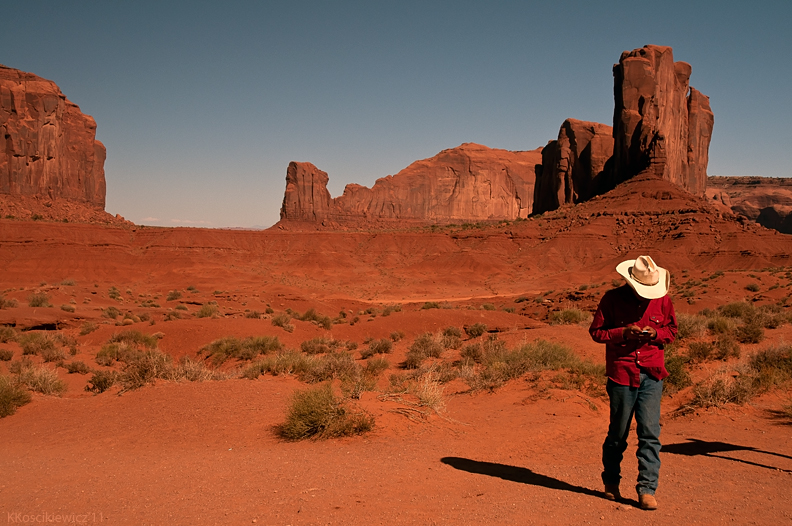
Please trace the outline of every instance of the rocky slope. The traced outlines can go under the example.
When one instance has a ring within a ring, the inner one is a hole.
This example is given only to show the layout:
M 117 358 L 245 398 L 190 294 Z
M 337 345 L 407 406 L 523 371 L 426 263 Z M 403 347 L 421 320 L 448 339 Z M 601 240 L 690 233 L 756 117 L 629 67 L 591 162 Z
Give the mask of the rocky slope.
M 774 229 L 787 234 L 792 234 L 792 179 L 763 177 L 720 177 L 714 176 L 708 178 L 708 184 L 706 194 L 708 198 L 729 208 L 736 213 L 744 216 L 768 228 Z
M 24 196 L 38 196 L 48 198 L 63 198 L 84 203 L 96 209 L 104 209 L 106 184 L 104 175 L 105 147 L 95 139 L 96 124 L 93 118 L 82 113 L 77 105 L 69 101 L 55 83 L 32 74 L 0 65 L 0 194 Z

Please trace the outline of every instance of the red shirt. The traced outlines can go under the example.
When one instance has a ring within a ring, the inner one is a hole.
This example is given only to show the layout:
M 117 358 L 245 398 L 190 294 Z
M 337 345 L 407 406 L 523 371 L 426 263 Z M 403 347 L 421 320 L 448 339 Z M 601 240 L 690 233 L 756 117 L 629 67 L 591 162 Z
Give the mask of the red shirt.
M 677 323 L 672 302 L 668 294 L 662 298 L 650 300 L 637 297 L 629 285 L 623 286 L 606 292 L 601 300 L 589 330 L 594 342 L 606 344 L 606 374 L 614 383 L 636 387 L 640 386 L 640 372 L 646 373 L 659 381 L 668 376 L 664 363 L 663 345 L 670 343 L 675 339 L 677 332 Z M 641 328 L 648 326 L 658 331 L 655 339 L 645 343 L 633 340 L 625 340 L 623 336 L 623 327 L 634 324 Z

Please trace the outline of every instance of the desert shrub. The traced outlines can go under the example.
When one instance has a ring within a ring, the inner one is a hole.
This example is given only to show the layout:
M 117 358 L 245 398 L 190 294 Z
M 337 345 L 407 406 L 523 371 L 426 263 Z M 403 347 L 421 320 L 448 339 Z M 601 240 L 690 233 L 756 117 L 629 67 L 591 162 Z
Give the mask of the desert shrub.
M 722 369 L 697 384 L 693 387 L 693 398 L 689 404 L 696 407 L 707 407 L 720 406 L 727 403 L 743 404 L 752 398 L 756 393 L 753 383 L 753 378 L 749 375 L 739 375 L 735 376 Z
M 148 335 L 136 330 L 126 330 L 113 334 L 107 343 L 125 343 L 131 346 L 153 349 L 157 347 L 157 342 L 158 338 L 152 335 Z
M 699 337 L 703 336 L 707 328 L 707 317 L 700 315 L 692 315 L 683 313 L 679 313 L 677 316 L 677 340 L 682 340 Z
M 120 379 L 125 391 L 126 390 L 136 389 L 152 383 L 157 379 L 171 379 L 173 376 L 173 364 L 170 356 L 158 350 L 149 350 L 129 358 L 124 364 Z
M 371 416 L 361 413 L 355 413 L 343 404 L 341 399 L 334 394 L 329 383 L 312 388 L 295 392 L 287 412 L 285 423 L 279 429 L 280 436 L 288 440 L 300 440 L 310 438 L 324 439 L 343 436 L 348 436 L 365 433 L 373 428 L 374 420 Z
M 103 312 L 102 316 L 107 318 L 116 319 L 120 314 L 121 316 L 121 311 L 117 308 L 113 306 L 111 306 L 101 311 Z
M 16 330 L 12 327 L 8 326 L 0 325 L 0 343 L 14 342 L 17 341 L 17 334 Z
M 438 358 L 441 356 L 444 349 L 442 345 L 434 335 L 430 333 L 424 333 L 416 338 L 410 346 L 404 364 L 406 368 L 410 369 L 419 368 L 424 359 L 429 357 Z
M 171 292 L 170 290 L 166 298 L 166 301 L 173 301 L 178 299 L 182 297 L 182 293 L 180 291 L 176 290 L 172 290 Z
M 715 350 L 713 357 L 717 359 L 726 359 L 732 357 L 740 357 L 740 347 L 734 337 L 731 333 L 720 334 L 715 343 Z
M 387 359 L 381 356 L 375 356 L 367 359 L 366 365 L 364 369 L 366 374 L 376 377 L 380 375 L 384 371 L 389 368 L 390 364 Z
M 89 392 L 93 392 L 97 394 L 104 392 L 116 384 L 119 378 L 119 374 L 115 371 L 95 371 L 92 376 L 88 381 L 88 385 L 86 385 L 85 390 Z
M 663 389 L 664 393 L 672 394 L 690 385 L 692 381 L 689 373 L 687 367 L 688 358 L 679 354 L 673 345 L 666 346 L 664 354 L 665 358 L 665 368 L 670 375 L 664 379 Z
M 703 361 L 709 358 L 716 347 L 711 342 L 701 341 L 690 342 L 688 346 L 688 356 L 693 360 Z
M 12 415 L 16 412 L 17 408 L 22 406 L 30 402 L 32 398 L 30 394 L 14 378 L 0 374 L 0 418 Z
M 496 308 L 494 304 L 490 303 L 486 303 L 481 305 L 481 309 L 484 310 L 492 311 L 496 310 Z
M 792 378 L 792 346 L 785 344 L 766 347 L 751 355 L 748 362 L 751 370 L 755 372 L 756 385 L 760 390 L 765 391 L 789 382 Z
M 188 311 L 188 307 L 186 305 L 180 304 L 175 307 L 176 310 L 184 311 Z
M 464 346 L 460 352 L 460 357 L 463 364 L 468 365 L 483 363 L 484 355 L 481 343 L 475 343 Z
M 0 361 L 10 361 L 13 357 L 14 353 L 12 350 L 6 349 L 0 349 Z
M 194 315 L 199 318 L 206 318 L 210 317 L 213 318 L 218 316 L 219 312 L 219 308 L 216 304 L 212 303 L 208 303 L 202 305 L 200 309 Z
M 408 391 L 415 395 L 418 399 L 420 406 L 426 407 L 438 413 L 444 412 L 445 407 L 445 403 L 443 395 L 444 387 L 442 386 L 437 374 L 434 370 L 430 370 L 420 376 L 415 383 L 411 385 Z
M 264 315 L 260 312 L 255 310 L 252 310 L 245 313 L 245 317 L 251 319 L 259 319 Z
M 69 374 L 75 374 L 73 373 L 82 374 L 87 374 L 90 372 L 90 368 L 82 361 L 73 361 L 67 365 L 66 369 Z
M 321 336 L 320 337 L 316 337 L 301 343 L 301 351 L 311 355 L 316 354 L 323 354 L 331 352 L 342 344 L 340 341 Z
M 198 350 L 199 355 L 205 355 L 212 360 L 215 365 L 220 365 L 229 359 L 253 360 L 260 354 L 265 355 L 272 352 L 280 351 L 283 347 L 281 341 L 276 337 L 266 336 L 245 338 L 241 340 L 235 337 L 229 336 L 214 341 Z
M 28 298 L 28 305 L 31 307 L 51 307 L 48 295 L 42 292 L 40 293 L 35 293 L 31 294 Z
M 44 349 L 40 352 L 40 356 L 43 358 L 44 362 L 54 362 L 66 359 L 66 354 L 64 350 L 60 348 L 55 347 L 51 348 Z
M 137 346 L 125 342 L 107 343 L 96 353 L 95 360 L 98 365 L 109 366 L 116 362 L 128 362 L 137 358 L 143 353 Z
M 115 286 L 111 286 L 108 292 L 108 294 L 111 299 L 118 300 L 122 300 L 122 297 L 120 292 Z
M 67 304 L 62 304 L 60 307 L 60 309 L 66 312 L 73 313 L 77 310 L 76 309 L 74 306 Z
M 173 310 L 175 311 L 171 311 L 167 312 L 164 318 L 164 321 L 168 322 L 169 321 L 180 319 L 182 318 L 181 314 L 179 311 Z
M 738 342 L 746 344 L 751 343 L 760 343 L 764 338 L 764 330 L 761 325 L 754 322 L 751 322 L 734 329 L 734 335 Z
M 56 346 L 55 340 L 51 336 L 38 333 L 29 333 L 20 337 L 18 341 L 19 344 L 22 348 L 22 355 L 39 355 L 46 351 L 54 350 Z
M 92 322 L 87 321 L 82 324 L 79 335 L 84 336 L 91 333 L 99 328 L 97 324 Z
M 402 331 L 395 331 L 390 334 L 390 338 L 393 342 L 397 342 L 401 340 L 405 337 L 405 333 Z
M 551 325 L 572 324 L 580 324 L 589 322 L 592 318 L 591 314 L 573 307 L 571 308 L 567 308 L 560 311 L 552 312 L 549 317 L 549 321 Z
M 392 352 L 392 342 L 387 339 L 370 340 L 368 348 L 361 351 L 361 358 L 366 359 L 371 357 L 377 354 L 387 354 Z
M 399 304 L 394 304 L 390 305 L 387 305 L 383 310 L 382 315 L 385 316 L 389 316 L 391 313 L 396 312 L 401 312 L 402 308 L 403 307 Z
M 297 374 L 298 378 L 309 383 L 316 383 L 328 380 L 353 378 L 359 375 L 361 367 L 354 360 L 350 354 L 343 352 L 337 352 L 335 353 L 327 354 L 312 362 L 302 371 Z
M 462 332 L 458 327 L 450 326 L 443 329 L 442 334 L 441 343 L 445 349 L 458 349 L 461 345 L 461 338 Z
M 28 365 L 22 367 L 18 374 L 18 380 L 20 384 L 31 390 L 47 395 L 62 395 L 66 390 L 66 385 L 58 376 L 56 371 L 44 366 L 38 366 Z
M 716 315 L 708 319 L 707 324 L 707 328 L 710 333 L 716 335 L 730 332 L 735 325 L 732 319 L 728 317 L 720 316 Z
M 423 310 L 435 309 L 439 309 L 441 305 L 437 302 L 425 302 L 423 306 L 420 308 Z
M 752 304 L 745 302 L 734 302 L 719 307 L 718 312 L 722 315 L 731 318 L 740 318 L 744 320 L 747 320 L 754 316 L 755 312 L 755 308 Z
M 290 323 L 291 319 L 290 315 L 286 313 L 280 313 L 273 316 L 270 323 L 274 326 L 283 328 L 287 332 L 293 332 L 294 328 L 294 325 Z
M 192 382 L 201 382 L 216 379 L 221 379 L 224 375 L 215 370 L 209 369 L 201 362 L 193 359 L 188 356 L 183 356 L 173 371 L 172 376 L 175 379 L 183 379 Z
M 290 350 L 257 361 L 252 363 L 242 371 L 242 377 L 250 379 L 257 379 L 261 374 L 269 373 L 275 376 L 283 374 L 294 374 L 299 375 L 315 367 L 316 358 L 312 356 L 307 356 L 302 353 Z
M 13 299 L 6 299 L 1 293 L 0 295 L 0 309 L 15 308 L 19 305 L 18 304 L 16 300 L 12 298 Z
M 757 292 L 761 289 L 760 288 L 759 284 L 758 284 L 754 282 L 747 284 L 745 287 L 746 290 L 752 292 Z
M 330 317 L 321 314 L 316 312 L 315 308 L 309 308 L 304 314 L 300 315 L 296 312 L 294 317 L 302 321 L 308 321 L 313 323 L 327 330 L 331 329 L 332 325 L 332 321 Z
M 482 323 L 476 323 L 464 327 L 465 332 L 469 338 L 476 338 L 487 332 L 487 326 Z

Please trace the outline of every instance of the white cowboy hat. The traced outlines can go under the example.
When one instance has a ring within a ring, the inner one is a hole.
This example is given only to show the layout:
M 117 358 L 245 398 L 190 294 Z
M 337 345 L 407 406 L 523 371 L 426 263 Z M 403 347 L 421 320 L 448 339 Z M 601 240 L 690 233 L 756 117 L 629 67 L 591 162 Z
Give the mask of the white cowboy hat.
M 670 283 L 670 274 L 667 270 L 656 265 L 650 256 L 639 256 L 637 259 L 624 261 L 617 266 L 616 270 L 627 282 L 639 296 L 648 299 L 656 299 L 664 297 L 668 291 Z

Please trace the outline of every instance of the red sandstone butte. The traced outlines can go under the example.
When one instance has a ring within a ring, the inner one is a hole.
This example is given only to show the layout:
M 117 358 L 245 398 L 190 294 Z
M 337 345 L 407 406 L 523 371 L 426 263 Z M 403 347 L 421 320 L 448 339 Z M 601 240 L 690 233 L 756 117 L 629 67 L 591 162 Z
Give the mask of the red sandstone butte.
M 93 118 L 82 113 L 77 105 L 69 101 L 55 83 L 32 74 L 0 65 L 0 169 L 0 194 L 60 198 L 83 202 L 97 208 L 104 209 L 106 186 L 103 166 L 106 155 L 105 146 L 95 138 L 96 124 Z
M 557 140 L 551 141 L 542 151 L 542 168 L 536 182 L 533 213 L 540 213 L 553 210 L 564 204 L 572 204 L 585 201 L 602 192 L 602 182 L 613 152 L 612 127 L 599 123 L 568 119 L 562 124 Z
M 672 48 L 663 46 L 648 45 L 622 54 L 619 63 L 613 66 L 615 103 L 614 114 L 614 170 L 611 186 L 645 171 L 674 183 L 695 195 L 704 195 L 707 182 L 708 151 L 714 120 L 708 98 L 688 85 L 692 67 L 687 62 L 674 62 Z
M 328 175 L 309 163 L 290 163 L 287 173 L 287 184 L 281 214 L 281 220 L 302 221 L 411 220 L 432 222 L 497 220 L 527 217 L 532 211 L 536 168 L 541 164 L 541 153 L 539 149 L 531 151 L 511 151 L 491 148 L 473 143 L 466 143 L 455 148 L 444 150 L 433 157 L 415 162 L 396 174 L 378 179 L 371 189 L 354 183 L 347 185 L 341 196 L 331 200 L 326 187 Z
M 768 228 L 774 229 L 787 234 L 792 234 L 792 180 L 785 178 L 759 177 L 755 176 L 727 177 L 712 176 L 708 178 L 707 197 L 717 203 L 727 206 L 734 212 L 744 216 Z

